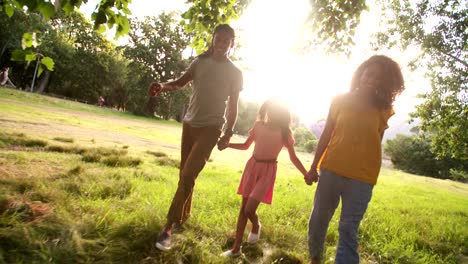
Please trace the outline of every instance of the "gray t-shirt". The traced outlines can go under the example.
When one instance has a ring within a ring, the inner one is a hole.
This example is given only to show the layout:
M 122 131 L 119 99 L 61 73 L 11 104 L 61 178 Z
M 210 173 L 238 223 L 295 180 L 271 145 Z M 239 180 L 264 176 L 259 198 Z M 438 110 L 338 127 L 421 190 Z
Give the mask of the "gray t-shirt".
M 196 58 L 186 71 L 191 74 L 193 81 L 193 91 L 190 100 L 189 106 L 183 121 L 194 127 L 215 126 L 222 127 L 225 122 L 225 113 L 227 104 L 227 100 L 229 96 L 242 91 L 243 79 L 241 70 L 229 60 L 225 62 L 218 62 L 209 57 L 207 58 Z

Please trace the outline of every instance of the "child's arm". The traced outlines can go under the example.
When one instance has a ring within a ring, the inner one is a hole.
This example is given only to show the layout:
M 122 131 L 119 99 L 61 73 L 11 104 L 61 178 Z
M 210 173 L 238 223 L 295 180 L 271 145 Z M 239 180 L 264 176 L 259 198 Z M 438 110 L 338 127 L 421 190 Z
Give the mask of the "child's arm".
M 305 168 L 302 163 L 297 156 L 293 145 L 292 144 L 286 146 L 288 150 L 289 156 L 291 161 L 300 172 L 302 173 L 307 184 L 312 184 L 312 181 L 310 181 L 309 176 L 306 169 Z
M 254 140 L 253 136 L 249 135 L 249 136 L 244 143 L 229 143 L 228 142 L 227 147 L 240 150 L 246 150 L 250 147 Z

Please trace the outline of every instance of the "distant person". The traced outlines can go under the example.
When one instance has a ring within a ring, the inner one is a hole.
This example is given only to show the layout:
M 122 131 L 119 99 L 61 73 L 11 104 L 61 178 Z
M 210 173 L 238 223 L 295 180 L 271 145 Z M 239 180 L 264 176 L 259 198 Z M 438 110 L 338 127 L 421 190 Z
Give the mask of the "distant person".
M 261 229 L 261 224 L 256 212 L 258 207 L 261 202 L 268 204 L 272 204 L 273 191 L 276 178 L 277 166 L 277 158 L 283 146 L 287 148 L 291 162 L 295 165 L 298 170 L 302 173 L 307 184 L 312 184 L 313 180 L 309 175 L 301 162 L 296 155 L 294 147 L 294 140 L 292 132 L 290 128 L 291 118 L 289 110 L 277 102 L 272 100 L 268 100 L 261 107 L 259 111 L 257 120 L 252 128 L 249 132 L 249 136 L 244 143 L 226 143 L 220 146 L 221 150 L 227 147 L 242 150 L 247 150 L 254 141 L 255 145 L 252 156 L 248 161 L 245 167 L 237 193 L 243 196 L 240 211 L 238 218 L 235 242 L 231 249 L 223 253 L 222 256 L 229 257 L 235 257 L 241 255 L 241 245 L 245 228 L 248 220 L 252 223 L 252 228 L 247 241 L 252 244 L 257 242 L 259 238 Z
M 103 96 L 99 96 L 98 101 L 99 106 L 102 107 L 104 106 L 105 102 L 105 100 Z
M 360 65 L 355 72 L 351 81 L 350 91 L 345 94 L 338 96 L 332 101 L 324 130 L 320 138 L 314 159 L 309 173 L 319 180 L 315 195 L 313 208 L 309 221 L 308 242 L 311 264 L 322 263 L 324 243 L 329 223 L 341 198 L 342 206 L 338 230 L 339 234 L 335 263 L 359 264 L 358 243 L 358 228 L 371 198 L 373 188 L 376 183 L 381 165 L 381 142 L 384 132 L 388 128 L 387 121 L 394 113 L 392 105 L 396 98 L 404 89 L 404 81 L 399 65 L 389 57 L 378 55 L 371 57 Z M 320 168 L 320 176 L 316 169 Z
M 190 99 L 189 106 L 183 120 L 179 182 L 168 213 L 166 223 L 157 240 L 156 247 L 164 251 L 171 249 L 171 235 L 173 227 L 179 228 L 191 216 L 191 206 L 193 190 L 196 178 L 205 165 L 218 141 L 221 146 L 228 143 L 232 135 L 237 116 L 239 94 L 242 89 L 243 83 L 242 71 L 229 59 L 230 52 L 234 45 L 235 35 L 233 28 L 226 24 L 221 24 L 216 27 L 214 31 L 211 45 L 207 51 L 196 58 L 182 76 L 176 80 L 164 83 L 152 83 L 150 90 L 150 96 L 156 96 L 161 92 L 178 90 L 193 80 L 193 93 Z M 224 124 L 224 135 L 219 139 Z M 226 112 L 227 121 L 224 117 Z
M 10 67 L 6 66 L 5 67 L 4 66 L 0 72 L 0 85 L 3 86 L 8 83 L 10 85 L 14 87 L 16 87 L 11 81 L 9 78 L 8 73 L 9 75 L 9 68 Z

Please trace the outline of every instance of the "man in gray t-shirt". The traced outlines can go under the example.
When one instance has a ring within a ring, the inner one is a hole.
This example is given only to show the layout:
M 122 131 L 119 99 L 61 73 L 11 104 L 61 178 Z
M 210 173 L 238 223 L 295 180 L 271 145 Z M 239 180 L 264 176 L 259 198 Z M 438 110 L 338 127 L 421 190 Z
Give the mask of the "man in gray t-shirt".
M 237 116 L 239 94 L 242 89 L 243 81 L 241 70 L 235 66 L 227 56 L 234 43 L 234 30 L 228 25 L 224 24 L 218 26 L 215 30 L 211 47 L 207 52 L 197 57 L 182 76 L 176 80 L 165 83 L 152 83 L 149 95 L 156 96 L 159 92 L 176 90 L 184 87 L 188 82 L 193 81 L 193 91 L 187 112 L 183 119 L 183 124 L 181 150 L 181 162 L 178 187 L 171 204 L 167 217 L 167 221 L 156 243 L 156 247 L 161 250 L 169 250 L 171 246 L 171 236 L 173 225 L 177 227 L 184 223 L 190 216 L 193 190 L 196 178 L 205 165 L 213 149 L 217 143 L 222 147 L 229 142 Z M 224 135 L 219 139 L 224 124 L 225 124 Z

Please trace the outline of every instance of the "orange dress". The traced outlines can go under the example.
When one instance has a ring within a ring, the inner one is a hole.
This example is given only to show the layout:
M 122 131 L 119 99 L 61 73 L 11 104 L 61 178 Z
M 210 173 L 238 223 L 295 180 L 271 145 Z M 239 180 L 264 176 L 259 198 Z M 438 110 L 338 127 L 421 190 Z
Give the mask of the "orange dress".
M 254 138 L 255 146 L 252 157 L 248 161 L 243 172 L 239 187 L 237 193 L 246 198 L 252 198 L 260 202 L 268 204 L 272 204 L 273 193 L 277 170 L 277 158 L 283 146 L 288 145 L 294 145 L 294 140 L 292 134 L 289 137 L 286 143 L 284 142 L 281 131 L 279 128 L 269 126 L 261 122 L 256 122 L 254 126 L 249 132 L 250 137 Z

